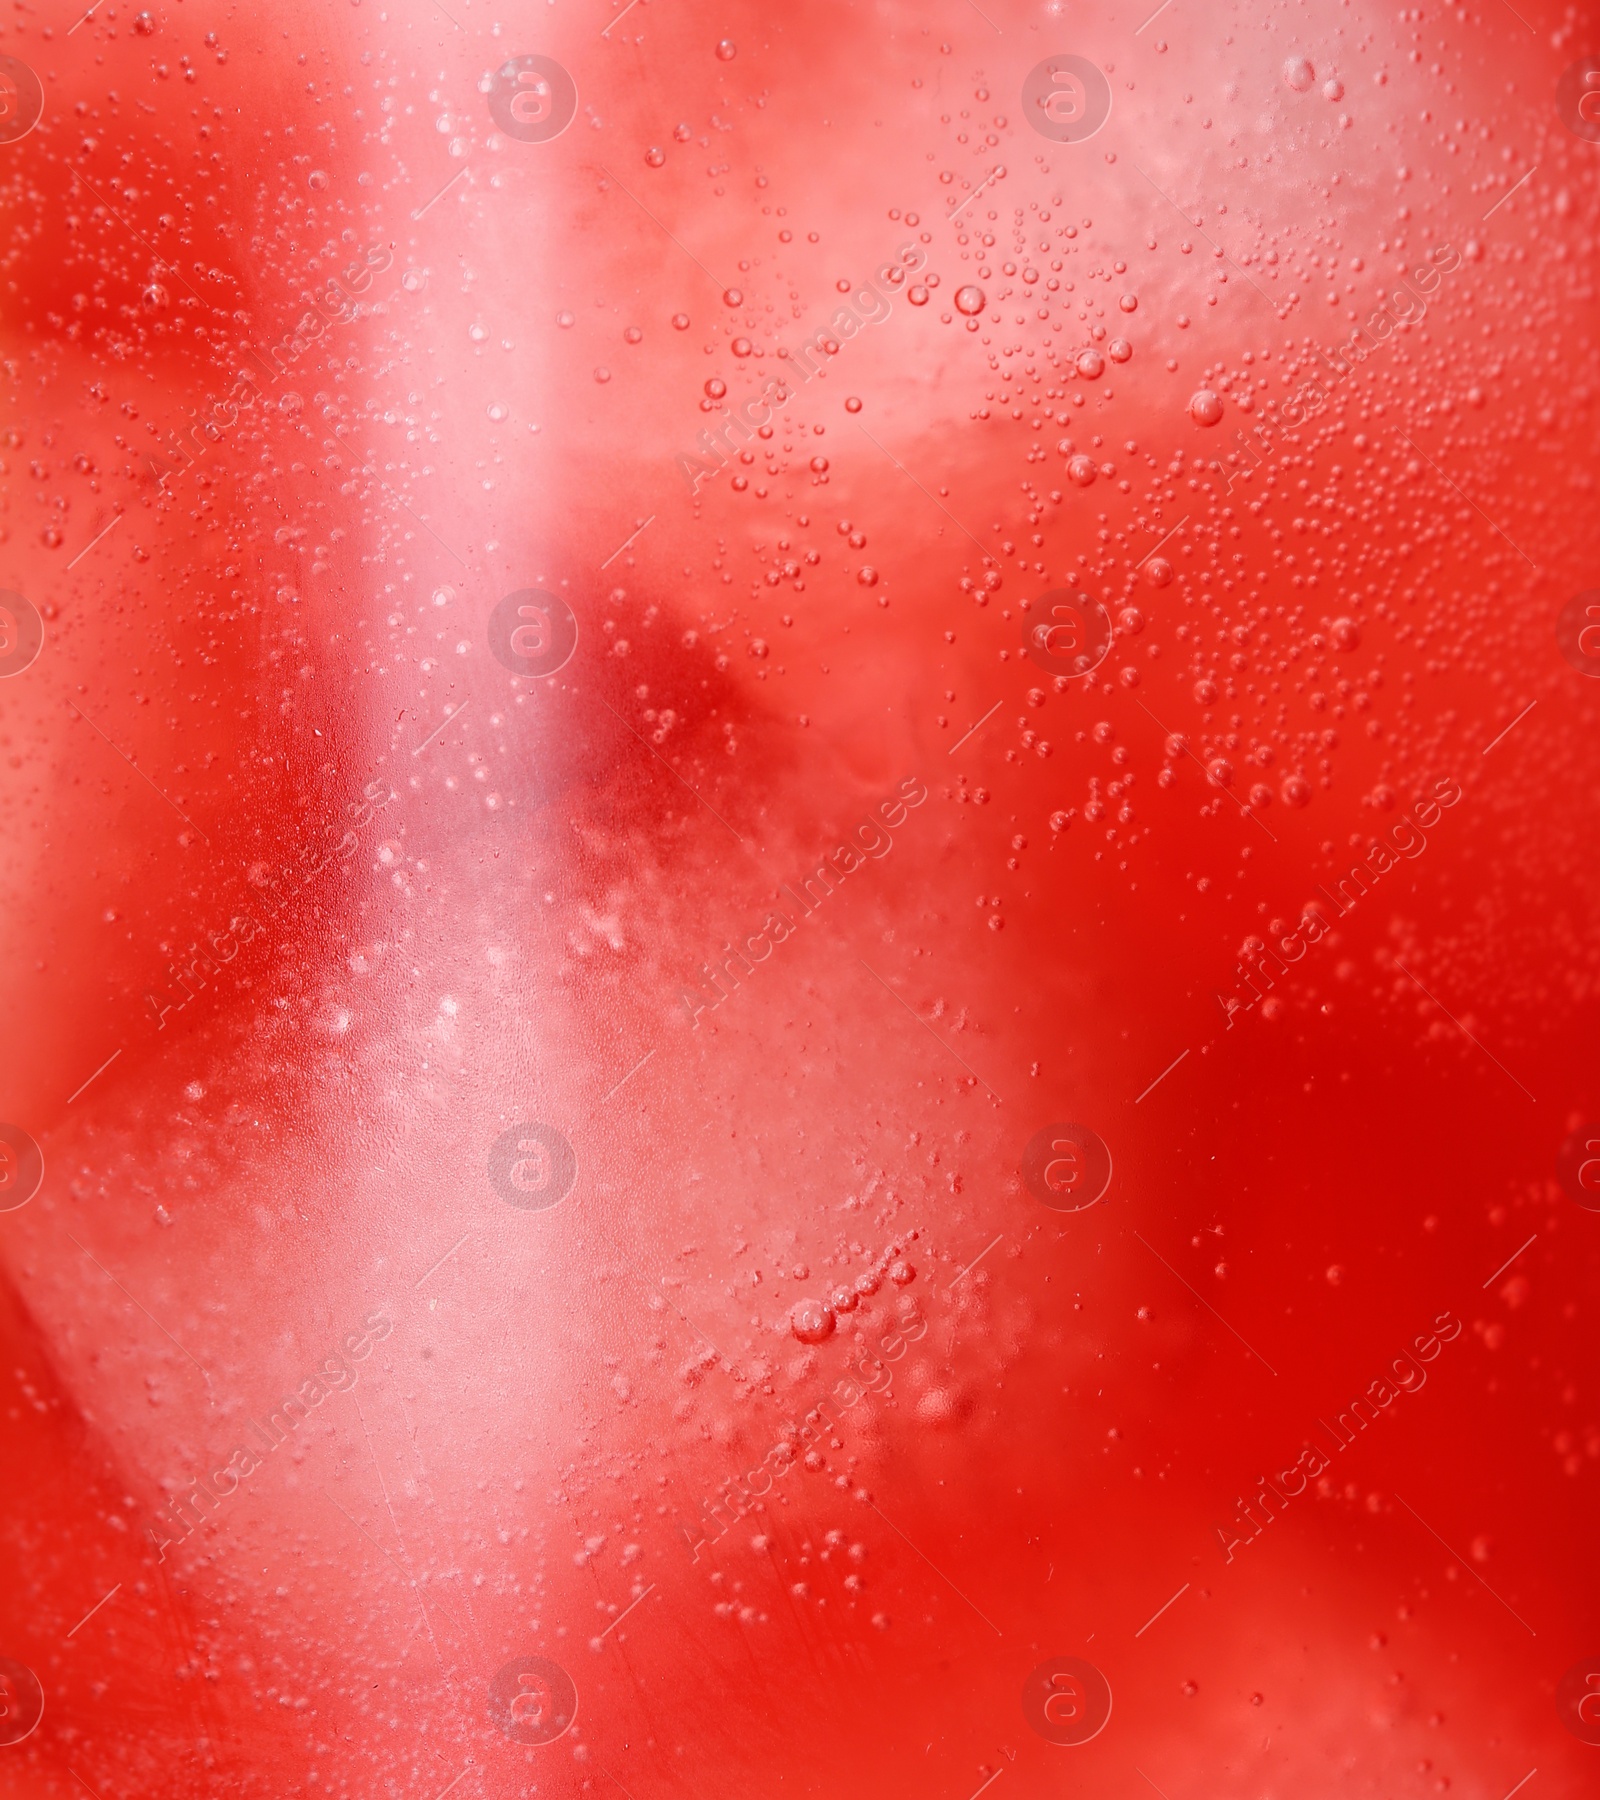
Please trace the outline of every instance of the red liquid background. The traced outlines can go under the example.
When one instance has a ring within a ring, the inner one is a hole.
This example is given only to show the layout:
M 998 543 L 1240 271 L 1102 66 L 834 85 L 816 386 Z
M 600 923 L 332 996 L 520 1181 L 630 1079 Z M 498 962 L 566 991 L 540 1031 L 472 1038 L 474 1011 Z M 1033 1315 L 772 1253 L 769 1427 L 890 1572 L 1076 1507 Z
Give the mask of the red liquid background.
M 1557 654 L 1553 617 L 1589 573 L 1592 170 L 1549 98 L 1570 56 L 1499 16 L 1423 23 L 1349 13 L 1311 37 L 1206 17 L 960 20 L 640 7 L 614 26 L 560 12 L 514 31 L 349 13 L 211 29 L 175 8 L 147 38 L 123 17 L 4 43 L 47 76 L 41 130 L 12 147 L 8 581 L 47 611 L 46 654 L 6 688 L 6 1111 L 45 1146 L 46 1186 L 4 1224 L 10 1439 L 5 1642 L 47 1691 L 40 1730 L 0 1754 L 16 1793 L 485 1791 L 970 1793 L 996 1773 L 1033 1791 L 1504 1793 L 1536 1765 L 1540 1790 L 1581 1794 L 1592 1751 L 1560 1728 L 1554 1685 L 1595 1643 L 1585 1506 L 1600 1445 L 1587 1377 L 1592 1221 L 1554 1183 L 1556 1149 L 1593 1106 L 1587 685 Z M 1066 271 L 1135 348 L 1041 433 L 1005 416 L 982 343 L 1083 341 L 1075 307 L 973 333 L 939 318 L 970 269 L 939 213 L 998 160 L 996 237 L 1030 200 L 1079 225 Z M 1286 344 L 1329 345 L 1433 244 L 1464 251 L 1420 329 L 1396 334 L 1302 436 L 1262 517 L 1203 465 L 1233 441 L 1184 410 L 1220 366 L 1281 382 Z M 707 1501 L 843 1378 L 848 1337 L 890 1329 L 894 1282 L 809 1350 L 784 1321 L 899 1240 L 928 1331 L 826 1453 L 692 1560 Z M 831 306 L 921 230 L 940 288 L 863 329 L 774 420 L 786 471 L 683 485 L 707 377 L 739 396 Z M 306 287 L 377 242 L 394 247 L 375 311 L 301 356 L 254 418 L 160 491 L 134 449 L 230 385 L 237 349 L 289 331 Z M 1464 797 L 1281 984 L 1282 1015 L 1223 1018 L 1243 938 L 1299 911 L 1441 778 Z M 912 773 L 930 798 L 696 1030 L 679 998 L 706 961 Z M 1087 554 L 1096 584 L 1145 613 L 1088 692 L 1059 693 L 1020 656 L 1018 547 L 1039 528 L 1051 586 Z M 174 956 L 259 898 L 249 868 L 288 862 L 376 778 L 398 796 L 336 865 L 158 1030 Z M 380 1308 L 394 1329 L 198 1533 L 158 1557 L 145 1531 L 174 1487 L 221 1467 L 259 1419 Z M 1338 730 L 1328 769 L 1281 739 L 1269 781 L 1303 768 L 1313 801 L 1248 819 L 1183 756 L 1160 788 L 1164 726 L 1243 769 L 1282 704 L 1287 732 Z M 484 648 L 483 621 L 505 591 L 568 583 L 580 649 L 552 686 L 509 678 Z M 579 117 L 553 144 L 491 147 L 479 73 L 526 49 L 574 71 Z M 1034 141 L 1016 96 L 1028 68 L 1059 47 L 1113 67 L 1113 120 L 1083 146 Z M 1058 1217 L 1020 1190 L 1022 1146 L 1063 1117 L 1098 1129 L 1117 1165 L 1105 1207 Z M 506 1208 L 482 1175 L 489 1143 L 526 1117 L 554 1122 L 575 1145 L 579 1183 L 549 1214 Z M 1069 1751 L 1029 1732 L 1017 1699 L 1030 1669 L 1056 1654 L 1095 1661 L 1116 1695 L 1107 1730 Z M 580 1694 L 573 1731 L 527 1750 L 489 1724 L 488 1683 L 515 1656 L 557 1660 Z M 1466 1328 L 1348 1452 L 1318 1429 L 1445 1308 Z M 1214 1528 L 1312 1442 L 1332 1477 L 1226 1560 Z M 1359 620 L 1359 647 L 1322 655 L 1324 712 L 1276 657 L 1337 616 Z M 1052 446 L 1064 429 L 1120 467 L 1078 490 Z M 1133 821 L 1085 819 L 1091 789 L 1133 769 Z M 1129 571 L 1186 511 L 1170 587 Z M 1200 705 L 1186 622 L 1239 698 Z M 1005 574 L 982 610 L 957 584 L 984 567 L 971 530 Z M 70 700 L 168 794 L 186 822 L 66 705 Z M 212 303 L 186 309 L 145 239 Z M 1032 527 L 1021 480 L 1064 493 Z

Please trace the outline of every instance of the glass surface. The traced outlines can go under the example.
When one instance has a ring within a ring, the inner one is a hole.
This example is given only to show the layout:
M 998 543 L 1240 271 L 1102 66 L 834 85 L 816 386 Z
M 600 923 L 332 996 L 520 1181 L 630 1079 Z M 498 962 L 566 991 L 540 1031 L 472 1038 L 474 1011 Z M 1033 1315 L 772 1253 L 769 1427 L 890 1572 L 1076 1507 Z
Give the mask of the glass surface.
M 1600 1237 L 1595 730 L 1600 668 L 1594 433 L 1600 62 L 1582 9 L 1093 5 L 402 0 L 214 6 L 13 9 L 0 30 L 0 968 L 0 1793 L 19 1796 L 948 1797 L 1586 1796 L 1600 1775 L 1595 1286 Z

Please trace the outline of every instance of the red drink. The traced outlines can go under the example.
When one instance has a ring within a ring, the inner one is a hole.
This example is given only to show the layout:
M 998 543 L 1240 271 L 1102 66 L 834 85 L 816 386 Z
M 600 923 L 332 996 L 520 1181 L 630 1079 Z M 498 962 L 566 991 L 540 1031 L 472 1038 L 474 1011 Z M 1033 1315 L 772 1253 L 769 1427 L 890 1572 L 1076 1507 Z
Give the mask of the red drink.
M 1588 1369 L 1600 1171 L 1586 798 L 1600 605 L 1587 520 L 1596 78 L 1570 26 L 1549 41 L 1516 17 L 1353 11 L 1329 23 L 971 7 L 948 16 L 654 4 L 508 20 L 368 4 L 312 15 L 91 10 L 50 30 L 19 14 L 0 48 L 0 154 L 11 167 L 0 702 L 7 857 L 0 1169 L 8 1469 L 0 1769 L 17 1795 L 360 1794 L 1135 1794 L 1581 1794 L 1600 1733 L 1600 1662 L 1584 1535 L 1600 1448 Z

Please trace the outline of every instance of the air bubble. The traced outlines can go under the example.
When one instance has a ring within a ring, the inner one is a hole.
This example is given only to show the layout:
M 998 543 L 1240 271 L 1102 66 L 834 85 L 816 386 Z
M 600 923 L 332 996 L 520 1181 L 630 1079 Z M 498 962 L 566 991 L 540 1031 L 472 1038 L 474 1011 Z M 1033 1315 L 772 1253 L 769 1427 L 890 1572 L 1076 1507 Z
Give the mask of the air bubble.
M 834 1333 L 835 1321 L 832 1311 L 820 1300 L 806 1299 L 796 1303 L 791 1312 L 790 1325 L 794 1336 L 804 1344 L 817 1344 L 825 1341 Z

